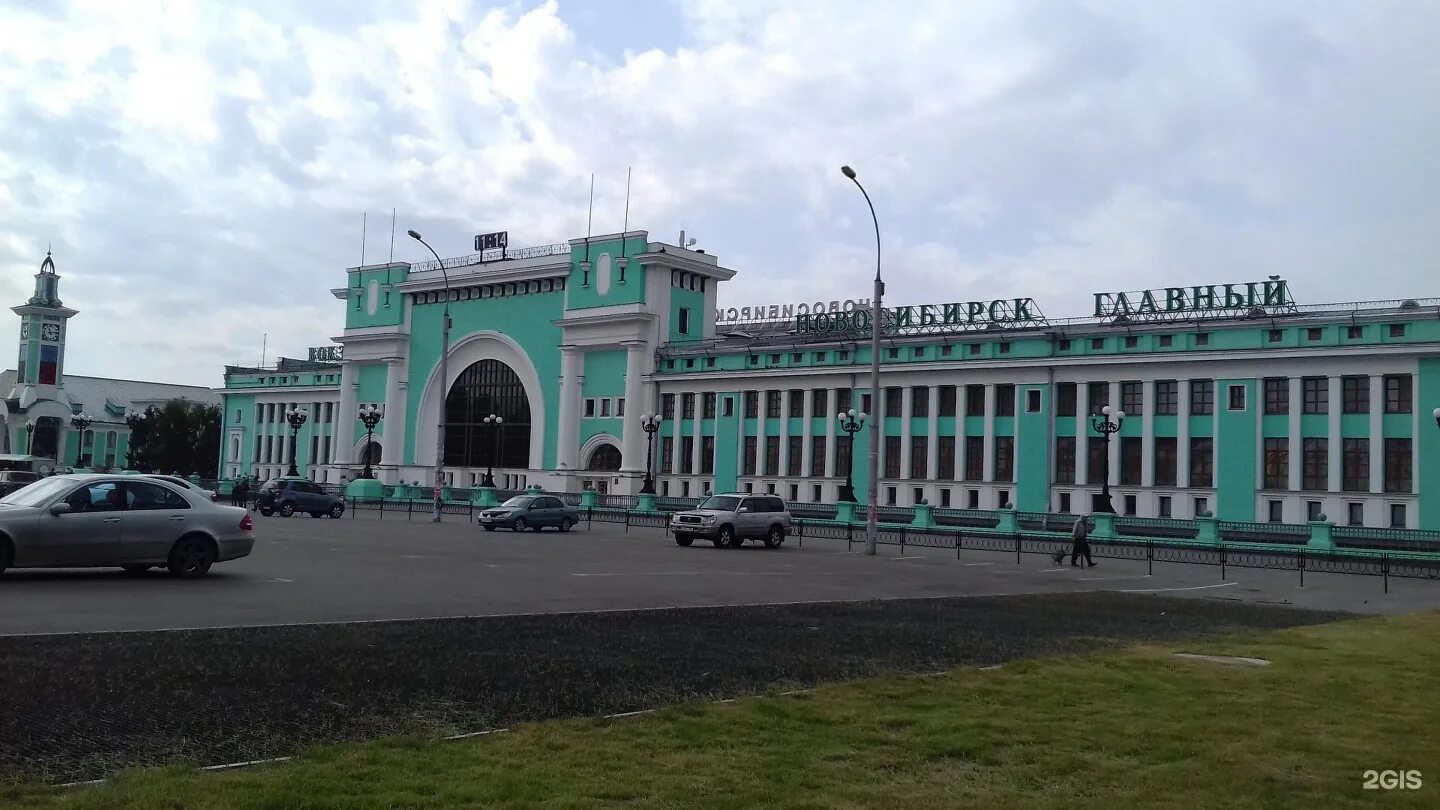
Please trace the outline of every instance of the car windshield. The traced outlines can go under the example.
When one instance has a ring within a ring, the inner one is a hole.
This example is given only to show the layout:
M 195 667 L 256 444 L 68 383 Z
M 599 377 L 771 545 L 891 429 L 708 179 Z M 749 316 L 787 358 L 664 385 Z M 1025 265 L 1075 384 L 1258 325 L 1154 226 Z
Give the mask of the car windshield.
M 71 480 L 53 478 L 40 480 L 1 499 L 0 503 L 17 506 L 34 507 L 47 501 L 60 492 L 69 489 L 75 483 Z
M 733 496 L 712 496 L 701 503 L 698 508 L 720 511 L 734 511 L 739 504 L 740 498 Z
M 534 498 L 527 496 L 515 496 L 500 504 L 504 507 L 521 508 L 529 506 Z

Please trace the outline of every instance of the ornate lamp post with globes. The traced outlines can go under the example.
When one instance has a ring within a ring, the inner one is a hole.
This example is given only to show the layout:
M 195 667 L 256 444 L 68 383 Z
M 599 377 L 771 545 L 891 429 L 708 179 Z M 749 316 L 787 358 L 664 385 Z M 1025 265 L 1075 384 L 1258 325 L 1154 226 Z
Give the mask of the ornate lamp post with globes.
M 136 460 L 136 440 L 140 435 L 140 430 L 144 426 L 147 417 L 145 412 L 139 412 L 131 410 L 126 413 L 125 419 L 130 432 L 127 438 L 127 448 L 125 456 L 126 469 L 134 469 Z
M 1092 507 L 1093 512 L 1115 513 L 1109 489 L 1109 447 L 1112 435 L 1119 432 L 1125 415 L 1122 410 L 1113 410 L 1108 405 L 1101 408 L 1101 414 L 1091 418 L 1091 426 L 1102 438 L 1103 453 L 1102 492 Z
M 90 466 L 86 463 L 85 444 L 86 433 L 93 421 L 85 412 L 72 416 L 71 423 L 78 433 L 76 467 L 86 468 Z
M 653 447 L 654 437 L 663 422 L 662 417 L 656 414 L 645 414 L 640 417 L 641 426 L 647 437 L 646 455 L 646 473 L 640 493 L 652 495 L 656 493 L 653 477 Z
M 854 464 L 853 445 L 855 434 L 863 428 L 867 415 L 852 408 L 838 414 L 837 418 L 841 428 L 847 435 L 849 451 L 847 455 L 849 460 L 846 471 L 846 481 L 840 491 L 838 500 L 852 503 L 856 501 L 853 484 L 853 468 Z
M 285 416 L 292 429 L 291 448 L 291 454 L 287 476 L 295 477 L 299 476 L 296 460 L 297 454 L 298 433 L 301 428 L 308 418 L 308 412 L 301 409 L 290 409 L 285 412 Z
M 363 451 L 365 465 L 359 477 L 365 479 L 373 479 L 374 477 L 371 461 L 371 448 L 373 444 L 373 431 L 382 419 L 382 411 L 372 405 L 363 407 L 359 410 L 358 417 L 366 429 L 366 443 Z
M 501 447 L 501 433 L 504 421 L 502 417 L 492 413 L 482 420 L 484 424 L 492 425 L 495 431 L 494 450 L 487 464 L 487 471 L 480 486 L 491 488 L 495 488 L 495 483 L 493 477 L 493 468 L 500 455 Z

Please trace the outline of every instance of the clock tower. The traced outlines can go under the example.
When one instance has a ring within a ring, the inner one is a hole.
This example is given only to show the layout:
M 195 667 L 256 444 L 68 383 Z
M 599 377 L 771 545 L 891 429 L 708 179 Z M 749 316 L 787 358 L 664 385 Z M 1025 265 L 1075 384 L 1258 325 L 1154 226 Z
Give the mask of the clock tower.
M 16 380 L 16 388 L 30 387 L 40 392 L 50 392 L 63 387 L 64 345 L 68 321 L 78 311 L 64 307 L 58 295 L 58 275 L 49 251 L 35 277 L 34 295 L 24 304 L 11 308 L 20 318 L 19 351 Z

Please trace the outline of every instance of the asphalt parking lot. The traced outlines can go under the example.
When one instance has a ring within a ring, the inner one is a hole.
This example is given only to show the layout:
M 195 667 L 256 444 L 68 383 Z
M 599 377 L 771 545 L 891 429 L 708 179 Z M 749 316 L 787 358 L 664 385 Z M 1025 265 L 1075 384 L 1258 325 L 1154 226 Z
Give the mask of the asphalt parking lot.
M 1093 570 L 1053 564 L 1047 556 L 967 551 L 957 561 L 953 550 L 883 547 L 875 558 L 847 550 L 844 541 L 808 539 L 770 551 L 758 545 L 723 551 L 703 542 L 687 548 L 678 547 L 659 530 L 598 523 L 568 534 L 484 532 L 461 516 L 448 516 L 443 524 L 362 514 L 342 519 L 256 518 L 257 548 L 249 558 L 219 565 L 202 581 L 175 581 L 158 571 L 136 579 L 117 570 L 9 571 L 0 580 L 0 635 L 179 629 L 661 608 L 1094 591 L 1159 594 L 1365 613 L 1400 613 L 1440 606 L 1440 582 L 1391 579 L 1387 595 L 1378 577 L 1306 574 L 1303 588 L 1295 572 L 1237 569 L 1186 564 L 1156 563 L 1150 576 L 1143 561 L 1103 560 Z

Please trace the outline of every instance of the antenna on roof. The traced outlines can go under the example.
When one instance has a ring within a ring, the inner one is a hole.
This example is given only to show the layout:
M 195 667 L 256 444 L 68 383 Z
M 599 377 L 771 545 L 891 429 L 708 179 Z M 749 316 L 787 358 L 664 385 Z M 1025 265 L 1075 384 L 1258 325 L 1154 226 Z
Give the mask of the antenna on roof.
M 594 174 L 592 171 L 590 181 L 589 206 L 587 216 L 587 233 L 585 247 L 586 247 L 585 260 L 588 262 L 590 258 L 589 251 L 591 232 L 592 234 L 593 214 L 594 186 Z
M 362 213 L 362 247 L 359 266 L 363 267 L 365 263 L 366 233 L 368 221 L 368 213 Z
M 262 356 L 259 367 L 263 368 L 264 367 L 268 345 L 268 333 L 264 333 L 262 340 Z
M 628 230 L 628 212 L 630 203 L 631 185 L 631 177 L 632 167 L 627 167 L 627 179 L 624 220 L 622 226 L 622 258 L 625 254 L 625 246 L 623 236 Z

